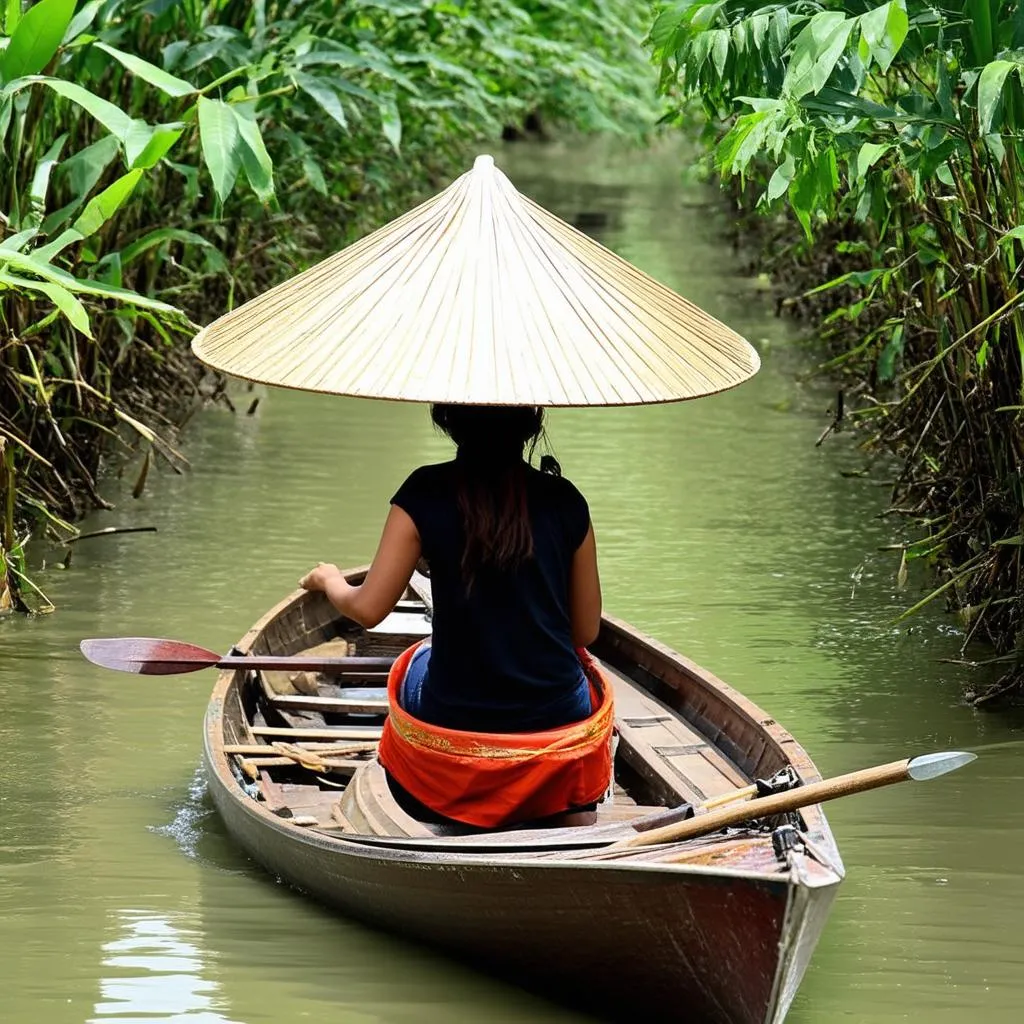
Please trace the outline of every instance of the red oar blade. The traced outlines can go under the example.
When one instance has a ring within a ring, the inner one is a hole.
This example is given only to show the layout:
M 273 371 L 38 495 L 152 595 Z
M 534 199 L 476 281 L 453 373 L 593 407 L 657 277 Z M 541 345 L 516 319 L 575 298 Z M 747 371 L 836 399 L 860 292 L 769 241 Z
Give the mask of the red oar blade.
M 190 672 L 217 665 L 221 658 L 220 654 L 192 644 L 167 639 L 136 637 L 87 639 L 80 642 L 80 650 L 89 661 L 102 667 L 137 674 L 173 674 Z

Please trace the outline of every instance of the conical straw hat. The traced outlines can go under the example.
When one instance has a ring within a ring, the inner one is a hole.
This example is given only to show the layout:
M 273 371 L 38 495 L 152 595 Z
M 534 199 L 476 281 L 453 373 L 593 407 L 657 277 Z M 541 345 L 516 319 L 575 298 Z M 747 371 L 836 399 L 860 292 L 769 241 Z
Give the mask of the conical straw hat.
M 268 384 L 318 392 L 409 401 L 552 406 L 602 406 L 670 402 L 723 391 L 753 376 L 760 364 L 755 350 L 736 333 L 518 192 L 489 156 L 479 156 L 473 168 L 432 199 L 315 266 L 216 320 L 193 339 L 193 351 L 205 364 L 228 374 Z

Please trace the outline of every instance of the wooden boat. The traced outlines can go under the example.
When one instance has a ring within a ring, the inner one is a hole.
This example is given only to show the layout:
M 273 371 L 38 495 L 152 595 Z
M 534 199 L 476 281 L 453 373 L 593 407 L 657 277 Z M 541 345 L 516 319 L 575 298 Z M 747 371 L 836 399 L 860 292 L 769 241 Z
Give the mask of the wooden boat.
M 614 790 L 592 828 L 523 828 L 491 833 L 423 824 L 400 810 L 373 755 L 386 707 L 381 673 L 339 680 L 239 670 L 220 673 L 205 720 L 205 765 L 212 797 L 231 835 L 266 869 L 314 898 L 369 923 L 439 946 L 522 985 L 606 1018 L 749 1024 L 782 1022 L 813 952 L 843 873 L 839 853 L 820 806 L 800 811 L 796 847 L 774 842 L 772 821 L 686 841 L 605 852 L 612 841 L 679 816 L 679 804 L 701 804 L 790 766 L 804 784 L 821 776 L 790 734 L 747 699 L 682 656 L 608 616 L 592 652 L 615 687 L 618 731 Z M 237 654 L 393 656 L 430 631 L 423 586 L 417 586 L 376 630 L 366 631 L 336 613 L 320 594 L 295 593 L 267 614 L 236 646 Z M 357 583 L 365 570 L 353 570 L 348 579 Z

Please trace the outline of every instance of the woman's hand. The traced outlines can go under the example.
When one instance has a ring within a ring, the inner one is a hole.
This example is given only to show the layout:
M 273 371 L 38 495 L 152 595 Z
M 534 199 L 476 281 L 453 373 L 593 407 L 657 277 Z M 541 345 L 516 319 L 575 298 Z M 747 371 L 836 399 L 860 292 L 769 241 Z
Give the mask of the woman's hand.
M 331 582 L 341 576 L 341 571 L 334 563 L 321 563 L 300 579 L 299 586 L 308 591 L 327 591 Z
M 420 537 L 414 523 L 407 513 L 396 505 L 391 507 L 376 556 L 362 583 L 358 585 L 350 584 L 335 564 L 321 563 L 298 582 L 301 587 L 310 591 L 322 591 L 333 606 L 343 615 L 366 628 L 372 628 L 381 622 L 393 608 L 404 592 L 421 553 Z

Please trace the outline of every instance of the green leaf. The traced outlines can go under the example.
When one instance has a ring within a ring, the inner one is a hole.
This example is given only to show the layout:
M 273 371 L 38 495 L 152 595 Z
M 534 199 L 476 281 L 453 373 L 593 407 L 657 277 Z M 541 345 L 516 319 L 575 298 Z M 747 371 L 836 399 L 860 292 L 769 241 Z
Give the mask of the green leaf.
M 213 245 L 207 239 L 193 232 L 180 229 L 167 227 L 155 229 L 123 248 L 120 252 L 122 265 L 126 265 L 149 250 L 166 242 L 173 241 L 205 247 Z
M 976 67 L 991 61 L 995 50 L 990 0 L 965 0 L 963 6 L 965 19 L 968 29 L 968 66 Z
M 946 54 L 939 52 L 936 61 L 936 95 L 942 115 L 948 120 L 954 119 L 955 115 L 952 99 L 952 91 Z
M 792 54 L 783 85 L 783 91 L 795 100 L 809 93 L 816 93 L 824 87 L 843 53 L 855 23 L 855 19 L 848 19 L 839 12 L 824 11 L 813 16 L 794 41 Z
M 4 249 L 16 252 L 20 250 L 39 233 L 37 229 L 32 227 L 6 237 L 0 241 L 0 249 Z
M 242 163 L 243 145 L 238 126 L 238 119 L 228 104 L 202 96 L 198 99 L 198 113 L 200 136 L 204 159 L 210 172 L 218 199 L 223 203 L 232 190 Z
M 68 228 L 44 246 L 38 248 L 31 254 L 36 258 L 48 262 L 70 245 L 74 244 L 82 240 L 84 236 L 78 231 L 73 228 Z
M 153 64 L 137 56 L 120 50 L 103 42 L 95 42 L 94 46 L 107 53 L 138 77 L 173 97 L 183 97 L 196 92 L 196 87 L 190 83 L 167 72 Z
M 274 197 L 273 165 L 255 118 L 255 112 L 239 105 L 235 105 L 230 108 L 236 118 L 241 145 L 242 165 L 249 183 L 261 201 L 265 202 Z
M 302 160 L 303 171 L 307 180 L 313 189 L 322 195 L 328 195 L 328 187 L 322 170 L 319 164 L 307 153 Z
M 125 159 L 129 167 L 134 167 L 136 162 L 149 147 L 153 139 L 154 129 L 141 120 L 133 119 L 132 122 L 122 140 L 125 153 Z
M 294 78 L 300 89 L 307 93 L 341 128 L 347 131 L 348 124 L 344 109 L 339 98 L 336 93 L 331 87 L 312 76 L 300 73 L 295 73 Z
M 893 147 L 888 143 L 864 143 L 857 154 L 856 174 L 858 179 L 863 179 L 872 166 L 887 152 Z
M 40 0 L 20 17 L 0 62 L 0 76 L 6 83 L 25 76 L 36 75 L 48 65 L 60 46 L 63 36 L 74 14 L 75 0 Z M 8 4 L 8 21 L 11 14 Z
M 6 0 L 4 7 L 4 31 L 6 35 L 11 36 L 14 34 L 21 16 L 21 0 Z
M 987 336 L 979 348 L 975 357 L 976 363 L 979 369 L 984 370 L 986 364 L 989 351 L 989 341 Z
M 80 106 L 122 142 L 136 122 L 128 115 L 114 105 L 75 83 L 61 79 L 41 76 L 25 76 L 9 83 L 4 90 L 5 94 L 10 95 L 36 84 L 41 84 L 63 97 L 68 99 Z
M 61 179 L 66 179 L 75 199 L 83 203 L 106 169 L 116 157 L 119 149 L 117 140 L 112 136 L 105 136 L 96 142 L 65 159 L 59 169 L 58 174 Z
M 773 202 L 786 192 L 796 172 L 795 160 L 792 154 L 787 154 L 784 162 L 776 168 L 768 184 L 766 195 L 769 202 Z
M 804 230 L 807 240 L 811 241 L 813 237 L 811 226 L 811 218 L 816 208 L 815 202 L 817 195 L 817 177 L 816 168 L 810 161 L 805 159 L 798 166 L 798 172 L 791 181 L 788 191 L 788 196 L 791 207 Z
M 689 5 L 691 9 L 696 8 L 692 16 L 691 25 L 693 29 L 700 31 L 708 30 L 718 18 L 724 6 L 724 2 L 705 2 Z
M 725 68 L 728 57 L 730 34 L 728 30 L 716 29 L 707 33 L 711 46 L 711 55 L 713 63 L 720 78 L 724 75 Z
M 59 158 L 62 149 L 67 139 L 67 132 L 57 138 L 39 161 L 34 173 L 30 189 L 30 210 L 25 221 L 37 227 L 41 224 L 46 206 L 46 200 L 51 174 Z
M 182 311 L 171 305 L 128 290 L 77 278 L 65 271 L 53 266 L 35 254 L 13 254 L 0 249 L 0 263 L 6 263 L 19 270 L 35 274 L 44 280 L 62 285 L 70 291 L 77 294 L 85 294 L 117 300 L 123 303 L 180 317 L 184 315 Z
M 904 0 L 891 0 L 891 1 L 861 16 L 859 20 L 863 40 L 866 44 L 870 55 L 884 72 L 888 70 L 906 38 L 909 30 L 909 21 Z
M 818 202 L 823 204 L 833 196 L 838 189 L 839 183 L 838 166 L 834 149 L 830 147 L 819 153 L 816 165 L 817 176 Z
M 379 99 L 379 94 L 370 90 L 366 89 L 351 82 L 344 78 L 332 78 L 331 83 L 337 90 L 367 101 L 375 103 Z
M 400 146 L 402 134 L 402 122 L 397 105 L 393 97 L 383 97 L 379 103 L 379 111 L 383 133 L 396 152 L 400 152 Z
M 161 125 L 153 129 L 148 141 L 141 151 L 134 158 L 130 164 L 133 169 L 147 169 L 151 168 L 164 158 L 183 133 L 183 127 L 168 125 Z
M 998 240 L 1000 245 L 1006 244 L 1014 240 L 1018 240 L 1024 243 L 1024 226 L 1017 226 L 1003 233 Z
M 123 285 L 123 269 L 120 251 L 113 251 L 98 263 L 96 269 L 96 279 L 118 287 Z
M 978 97 L 978 119 L 980 132 L 984 135 L 992 132 L 996 115 L 1001 105 L 1001 98 L 1004 84 L 1007 76 L 1017 65 L 1013 61 L 1003 60 L 995 60 L 986 65 L 979 76 L 977 93 Z
M 83 305 L 70 291 L 58 284 L 19 277 L 4 270 L 0 270 L 0 281 L 10 286 L 41 293 L 47 297 L 78 331 L 90 338 L 93 337 L 88 315 Z
M 889 383 L 895 375 L 896 364 L 898 359 L 902 356 L 904 347 L 904 324 L 898 324 L 893 330 L 890 338 L 879 354 L 876 366 L 878 380 L 883 383 Z
M 360 70 L 369 70 L 370 65 L 366 57 L 353 50 L 343 47 L 337 47 L 330 50 L 313 50 L 295 57 L 294 66 L 303 67 L 320 64 L 326 64 Z
M 108 0 L 89 0 L 76 14 L 69 25 L 64 35 L 62 42 L 65 46 L 72 42 L 90 27 L 98 12 Z
M 689 0 L 681 0 L 681 1 L 662 11 L 658 14 L 650 31 L 648 39 L 649 44 L 656 50 L 669 44 L 683 20 L 688 9 L 691 5 Z
M 79 232 L 83 238 L 89 237 L 101 228 L 120 208 L 133 192 L 143 173 L 140 168 L 128 172 L 90 200 L 80 217 L 72 224 L 72 230 Z

